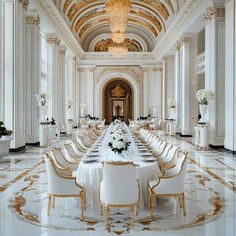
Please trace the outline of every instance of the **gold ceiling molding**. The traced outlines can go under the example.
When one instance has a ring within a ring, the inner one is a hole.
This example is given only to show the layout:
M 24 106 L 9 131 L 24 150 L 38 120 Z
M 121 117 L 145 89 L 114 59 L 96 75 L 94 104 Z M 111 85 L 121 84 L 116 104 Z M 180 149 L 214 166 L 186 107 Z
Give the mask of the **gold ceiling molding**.
M 130 39 L 126 38 L 122 45 L 127 47 L 128 49 L 128 51 L 134 52 L 138 52 L 143 51 L 143 50 L 140 44 L 136 40 L 132 39 Z M 113 46 L 113 42 L 111 38 L 107 39 L 100 40 L 96 45 L 95 44 L 94 51 L 99 52 L 106 52 L 110 46 Z
M 131 0 L 131 10 L 128 17 L 127 27 L 128 31 L 134 26 L 138 36 L 146 38 L 146 43 L 151 36 L 150 46 L 148 47 L 152 48 L 156 38 L 160 32 L 166 32 L 166 23 L 169 18 L 177 14 L 183 2 L 179 0 L 162 0 L 158 1 L 154 0 Z M 95 38 L 96 36 L 95 30 L 98 34 L 105 33 L 109 33 L 108 27 L 101 27 L 104 26 L 109 26 L 108 17 L 105 6 L 105 0 L 59 0 L 54 0 L 56 8 L 57 6 L 61 13 L 67 21 L 68 25 L 73 32 L 77 34 L 82 44 L 88 32 L 94 32 Z M 18 0 L 21 1 L 28 1 L 26 0 Z M 86 47 L 87 43 L 83 45 Z M 143 31 L 144 35 L 140 32 Z
M 93 30 L 94 27 L 97 27 L 101 25 L 109 25 L 106 18 L 105 17 L 102 19 L 92 21 L 85 25 L 83 27 L 78 33 L 80 38 L 82 38 L 84 34 L 85 34 L 87 30 Z M 147 30 L 152 33 L 152 34 L 155 39 L 158 35 L 158 32 L 156 30 L 150 23 L 144 22 L 141 21 L 137 19 L 133 19 L 129 18 L 128 20 L 129 24 L 129 26 L 135 25 L 144 28 L 146 30 Z

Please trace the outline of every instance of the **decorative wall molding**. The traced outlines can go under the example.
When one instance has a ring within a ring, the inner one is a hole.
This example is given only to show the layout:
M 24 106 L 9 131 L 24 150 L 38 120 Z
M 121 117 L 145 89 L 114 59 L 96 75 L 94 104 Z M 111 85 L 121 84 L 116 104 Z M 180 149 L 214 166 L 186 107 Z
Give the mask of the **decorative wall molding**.
M 156 64 L 155 58 L 152 53 L 148 52 L 144 53 L 145 52 L 130 52 L 126 54 L 123 58 L 119 59 L 116 58 L 111 54 L 107 52 L 87 52 L 86 54 L 85 52 L 79 61 L 79 64 L 84 65 L 96 64 L 97 65 L 151 65 L 155 66 Z
M 40 18 L 38 14 L 36 17 L 34 16 L 29 15 L 31 16 L 26 16 L 26 24 L 28 25 L 39 26 L 40 22 Z
M 219 8 L 209 7 L 206 11 L 203 16 L 203 18 L 206 23 L 209 22 L 214 19 L 219 18 L 224 18 L 225 16 L 225 8 Z

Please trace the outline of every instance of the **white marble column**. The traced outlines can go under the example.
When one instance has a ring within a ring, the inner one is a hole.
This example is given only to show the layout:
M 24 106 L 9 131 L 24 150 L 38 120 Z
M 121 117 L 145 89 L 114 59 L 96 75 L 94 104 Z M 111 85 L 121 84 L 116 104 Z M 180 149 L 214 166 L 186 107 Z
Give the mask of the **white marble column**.
M 3 41 L 1 54 L 3 59 L 1 65 L 3 88 L 2 87 L 4 101 L 2 105 L 3 120 L 7 129 L 13 130 L 13 140 L 11 143 L 11 149 L 19 150 L 25 147 L 25 105 L 24 101 L 25 87 L 25 39 L 25 12 L 28 5 L 28 1 L 6 0 L 2 0 L 1 2 L 3 18 L 3 24 L 0 28 Z
M 40 38 L 39 25 L 40 21 L 39 16 L 26 16 L 26 36 L 25 40 L 26 52 L 26 74 L 25 89 L 26 87 L 25 97 L 26 111 L 25 109 L 26 117 L 26 127 L 25 125 L 26 143 L 29 144 L 34 144 L 39 142 L 39 106 L 35 98 L 35 94 L 39 92 L 40 68 Z
M 162 121 L 165 121 L 166 117 L 166 105 L 167 107 L 166 94 L 167 78 L 166 79 L 167 73 L 167 65 L 166 58 L 163 58 L 162 65 Z
M 87 106 L 85 96 L 85 68 L 81 67 L 79 67 L 79 91 L 80 101 L 80 105 L 82 104 L 86 104 Z
M 226 67 L 225 68 L 225 136 L 224 145 L 226 149 L 236 152 L 236 53 L 235 49 L 236 45 L 236 23 L 235 25 L 236 19 L 236 0 L 230 0 L 226 2 L 225 9 L 225 16 L 226 14 L 225 23 L 225 30 L 226 38 L 225 46 L 226 44 L 225 63 Z
M 176 48 L 175 57 L 175 83 L 174 81 L 175 86 L 174 95 L 175 93 L 176 110 L 176 133 L 180 133 L 180 121 L 181 123 L 180 116 L 180 102 L 181 104 L 180 97 L 180 47 L 181 47 L 180 43 L 176 43 L 175 48 Z
M 160 66 L 156 66 L 154 70 L 153 87 L 153 101 L 154 107 L 155 105 L 157 110 L 156 113 L 156 117 L 157 115 L 160 120 L 162 117 L 162 67 Z
M 190 128 L 190 105 L 189 101 L 190 97 L 190 38 L 185 36 L 181 36 L 181 41 L 182 47 L 181 45 L 182 55 L 181 53 L 182 59 L 181 57 L 182 63 L 181 62 L 182 68 L 181 72 L 182 70 L 180 81 L 181 79 L 181 95 L 182 93 L 181 100 L 181 105 L 180 103 L 181 109 L 181 136 L 189 136 L 192 134 Z
M 153 95 L 154 93 L 153 89 L 153 85 L 154 67 L 150 67 L 152 66 L 148 67 L 148 71 L 147 84 L 148 95 L 147 97 L 148 111 L 148 115 L 151 112 L 154 104 L 153 103 Z
M 47 88 L 49 97 L 48 108 L 48 117 L 49 119 L 54 118 L 57 124 L 59 123 L 60 118 L 59 111 L 59 95 L 60 97 L 59 90 L 59 47 L 60 41 L 58 37 L 54 34 L 48 34 L 47 36 L 46 34 L 47 42 Z
M 213 101 L 210 103 L 209 110 L 210 134 L 210 144 L 216 146 L 220 146 L 224 144 L 225 124 L 225 108 L 224 110 L 225 104 L 225 45 L 225 17 L 224 19 L 225 13 L 224 8 L 208 8 L 205 14 L 204 13 L 204 18 L 206 23 L 205 28 L 205 89 L 212 91 L 214 95 Z
M 80 102 L 81 104 L 80 99 L 80 79 L 79 81 L 80 77 L 80 69 L 81 68 L 77 67 L 76 72 L 76 78 L 75 87 L 76 89 L 75 94 L 76 92 L 75 97 L 75 120 L 78 121 L 79 121 L 80 113 Z
M 76 63 L 77 59 L 76 57 L 71 55 L 67 55 L 67 68 L 66 87 L 66 118 L 75 120 L 76 118 L 76 78 L 77 74 Z M 69 107 L 69 100 L 71 103 L 71 107 Z
M 87 66 L 89 67 L 85 67 L 84 88 L 85 94 L 85 104 L 87 104 L 88 108 L 88 115 L 89 113 L 92 117 L 94 114 L 94 80 L 93 76 L 95 67 L 93 66 Z
M 143 114 L 142 112 L 143 116 L 147 116 L 148 112 L 148 98 L 147 100 L 148 94 L 148 70 L 147 68 L 143 68 Z
M 58 117 L 59 115 L 58 123 L 61 124 L 65 123 L 66 121 L 66 89 L 65 68 L 66 62 L 65 58 L 66 50 L 66 46 L 62 45 L 60 45 L 59 48 L 59 55 L 58 66 L 59 64 L 58 71 L 58 96 Z

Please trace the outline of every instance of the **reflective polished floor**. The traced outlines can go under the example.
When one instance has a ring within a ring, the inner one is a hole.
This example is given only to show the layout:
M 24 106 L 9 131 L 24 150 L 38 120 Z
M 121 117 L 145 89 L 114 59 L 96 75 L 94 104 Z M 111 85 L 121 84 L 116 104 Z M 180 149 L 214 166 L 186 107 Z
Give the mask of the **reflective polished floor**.
M 0 236 L 50 236 L 87 235 L 91 236 L 110 235 L 153 235 L 172 236 L 180 235 L 193 236 L 208 235 L 221 236 L 223 235 L 232 236 L 236 235 L 236 190 L 235 186 L 236 180 L 236 156 L 221 150 L 217 150 L 211 149 L 207 151 L 200 151 L 195 149 L 189 138 L 171 137 L 164 134 L 162 139 L 166 139 L 169 143 L 177 145 L 180 149 L 189 152 L 187 170 L 185 181 L 186 207 L 186 216 L 183 215 L 176 199 L 170 198 L 157 199 L 154 218 L 151 218 L 147 209 L 141 209 L 140 214 L 135 217 L 135 222 L 133 227 L 129 232 L 127 227 L 129 220 L 129 211 L 116 209 L 111 211 L 111 233 L 106 233 L 104 223 L 106 219 L 97 212 L 92 212 L 88 206 L 85 214 L 86 218 L 82 221 L 80 218 L 80 210 L 79 201 L 73 198 L 65 199 L 57 199 L 50 216 L 47 216 L 47 178 L 43 156 L 44 148 L 35 147 L 27 148 L 26 152 L 12 154 L 0 160 Z M 64 140 L 55 140 L 53 146 L 60 146 L 65 142 L 71 141 L 66 139 Z

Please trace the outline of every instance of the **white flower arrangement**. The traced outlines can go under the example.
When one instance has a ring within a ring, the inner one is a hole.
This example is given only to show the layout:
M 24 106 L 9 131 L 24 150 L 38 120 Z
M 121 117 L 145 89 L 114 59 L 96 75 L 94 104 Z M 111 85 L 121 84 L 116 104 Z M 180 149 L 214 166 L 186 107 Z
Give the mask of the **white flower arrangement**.
M 110 136 L 111 141 L 108 144 L 108 145 L 112 150 L 114 152 L 120 154 L 124 151 L 126 151 L 130 145 L 130 143 L 127 137 L 125 127 L 124 129 L 124 124 L 121 122 L 116 122 L 114 125 L 112 130 Z
M 46 106 L 48 99 L 49 98 L 47 93 L 45 92 L 40 92 L 36 94 L 35 93 L 35 97 L 40 106 Z
M 173 99 L 168 99 L 167 103 L 168 107 L 175 108 L 176 103 L 175 102 Z
M 196 97 L 198 101 L 201 105 L 208 105 L 210 101 L 213 97 L 213 93 L 211 91 L 204 89 L 200 89 L 202 90 L 198 90 L 196 94 Z

